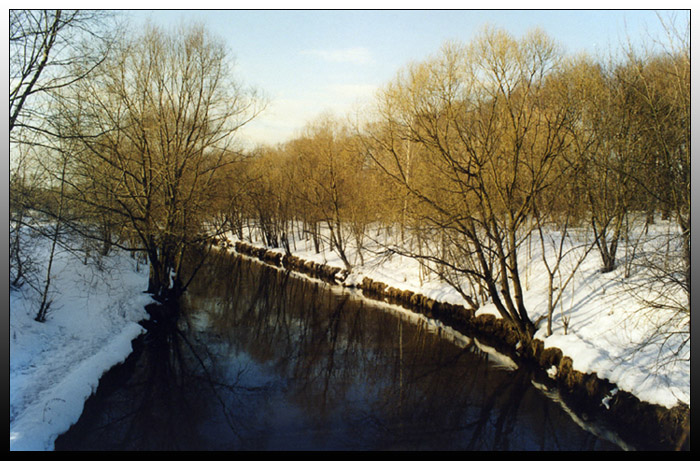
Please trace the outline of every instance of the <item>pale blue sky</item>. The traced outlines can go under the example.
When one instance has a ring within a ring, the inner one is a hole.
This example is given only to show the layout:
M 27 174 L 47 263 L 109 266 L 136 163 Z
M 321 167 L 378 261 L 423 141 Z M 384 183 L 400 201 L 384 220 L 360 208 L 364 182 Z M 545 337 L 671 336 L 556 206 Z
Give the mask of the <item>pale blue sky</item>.
M 412 60 L 421 60 L 436 52 L 447 39 L 455 39 L 468 43 L 483 25 L 489 24 L 506 30 L 518 37 L 535 27 L 540 27 L 570 53 L 586 51 L 600 56 L 616 48 L 629 36 L 633 41 L 660 33 L 660 24 L 655 11 L 649 10 L 331 10 L 141 10 L 129 14 L 137 25 L 147 17 L 157 24 L 167 25 L 192 20 L 203 22 L 212 32 L 226 40 L 236 61 L 236 76 L 245 83 L 259 88 L 270 97 L 270 107 L 241 133 L 251 143 L 272 143 L 281 142 L 295 135 L 304 124 L 322 112 L 330 110 L 341 116 L 372 96 L 374 91 L 390 81 L 400 69 Z

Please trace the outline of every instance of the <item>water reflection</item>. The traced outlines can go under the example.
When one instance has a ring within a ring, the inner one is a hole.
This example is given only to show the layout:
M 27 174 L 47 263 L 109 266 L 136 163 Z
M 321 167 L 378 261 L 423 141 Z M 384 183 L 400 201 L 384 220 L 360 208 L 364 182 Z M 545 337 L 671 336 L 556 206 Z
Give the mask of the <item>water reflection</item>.
M 618 447 L 581 429 L 561 408 L 532 386 L 529 371 L 492 366 L 486 353 L 468 340 L 461 344 L 447 340 L 420 321 L 412 321 L 346 290 L 338 289 L 223 253 L 200 275 L 198 284 L 192 288 L 183 307 L 184 316 L 177 329 L 150 332 L 145 343 L 122 369 L 103 381 L 76 426 L 56 442 L 57 449 L 273 450 L 608 450 Z

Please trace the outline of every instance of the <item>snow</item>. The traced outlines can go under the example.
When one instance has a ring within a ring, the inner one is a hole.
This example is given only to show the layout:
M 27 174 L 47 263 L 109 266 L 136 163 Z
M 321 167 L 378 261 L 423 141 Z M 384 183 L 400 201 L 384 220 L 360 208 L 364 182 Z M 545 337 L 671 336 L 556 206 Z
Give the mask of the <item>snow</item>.
M 38 293 L 26 284 L 10 291 L 9 323 L 10 327 L 10 450 L 26 450 L 39 451 L 52 450 L 56 437 L 67 430 L 79 418 L 86 400 L 95 390 L 103 373 L 126 358 L 132 352 L 131 341 L 144 331 L 137 322 L 147 316 L 144 307 L 151 299 L 143 292 L 147 279 L 146 269 L 137 272 L 135 261 L 125 254 L 114 254 L 102 261 L 102 271 L 90 264 L 86 265 L 76 255 L 64 250 L 58 250 L 52 271 L 51 292 L 52 304 L 46 321 L 42 323 L 35 321 L 36 309 L 41 299 Z M 33 242 L 33 250 L 43 276 L 48 258 L 48 246 Z
M 52 284 L 52 306 L 46 323 L 33 321 L 40 296 L 27 286 L 10 290 L 10 450 L 52 450 L 56 437 L 67 430 L 80 416 L 85 401 L 94 391 L 103 373 L 126 358 L 131 351 L 131 341 L 144 330 L 137 322 L 147 316 L 143 307 L 152 300 L 143 291 L 147 282 L 146 267 L 138 268 L 134 259 L 116 251 L 102 261 L 101 270 L 66 251 L 60 251 L 54 264 Z M 562 295 L 561 308 L 570 321 L 565 333 L 559 307 L 553 323 L 553 334 L 547 337 L 541 324 L 536 336 L 544 341 L 546 347 L 557 347 L 573 360 L 573 367 L 583 372 L 594 372 L 645 401 L 671 407 L 680 402 L 690 405 L 690 343 L 685 344 L 680 351 L 681 360 L 666 360 L 666 351 L 677 346 L 675 337 L 662 350 L 656 342 L 647 342 L 651 332 L 674 326 L 667 312 L 639 310 L 646 291 L 653 288 L 642 271 L 634 271 L 626 279 L 623 264 L 612 273 L 600 274 L 600 260 L 591 251 Z M 351 286 L 368 277 L 399 289 L 415 291 L 439 301 L 466 304 L 454 289 L 434 276 L 421 275 L 417 261 L 401 256 L 364 252 L 364 264 L 360 265 L 355 251 L 349 247 L 350 260 L 356 264 L 344 283 Z M 533 244 L 527 265 L 522 265 L 526 288 L 526 303 L 532 319 L 546 312 L 547 276 L 542 267 L 541 254 Z M 301 258 L 342 268 L 343 264 L 335 254 L 326 250 L 316 254 L 310 241 L 300 239 L 292 245 L 293 253 Z M 31 248 L 40 257 L 35 261 L 46 265 L 48 245 L 33 244 Z M 494 307 L 486 302 L 476 313 L 499 315 Z

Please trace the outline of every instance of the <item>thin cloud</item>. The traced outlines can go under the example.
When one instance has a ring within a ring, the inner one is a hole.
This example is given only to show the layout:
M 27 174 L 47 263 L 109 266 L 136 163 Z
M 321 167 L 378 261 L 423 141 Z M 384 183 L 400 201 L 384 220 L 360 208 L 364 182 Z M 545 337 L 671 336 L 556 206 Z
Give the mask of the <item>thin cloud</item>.
M 371 53 L 367 48 L 359 47 L 348 48 L 329 50 L 322 50 L 318 49 L 302 51 L 302 54 L 315 56 L 319 57 L 328 62 L 343 63 L 368 64 L 373 61 Z
M 334 85 L 329 85 L 328 90 L 341 100 L 349 101 L 350 100 L 367 98 L 372 96 L 376 92 L 378 88 L 376 85 L 366 84 L 332 84 Z

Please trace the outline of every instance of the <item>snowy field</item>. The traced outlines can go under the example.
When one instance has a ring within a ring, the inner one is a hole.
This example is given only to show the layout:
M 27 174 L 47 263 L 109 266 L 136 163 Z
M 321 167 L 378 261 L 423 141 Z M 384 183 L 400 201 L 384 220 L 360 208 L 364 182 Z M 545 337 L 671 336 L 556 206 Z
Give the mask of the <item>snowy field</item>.
M 85 401 L 95 389 L 102 374 L 114 365 L 123 361 L 131 351 L 131 341 L 143 331 L 137 322 L 146 316 L 144 308 L 151 298 L 143 292 L 147 282 L 147 267 L 137 268 L 134 258 L 115 252 L 104 261 L 101 270 L 62 250 L 54 263 L 51 297 L 53 301 L 47 321 L 41 324 L 33 320 L 40 300 L 39 294 L 26 285 L 10 292 L 10 450 L 52 450 L 55 439 L 79 418 Z M 666 311 L 641 311 L 642 300 L 656 292 L 643 271 L 632 268 L 629 277 L 624 278 L 625 260 L 621 255 L 618 270 L 601 275 L 598 253 L 591 252 L 564 291 L 553 324 L 553 335 L 545 337 L 545 322 L 541 323 L 537 335 L 549 347 L 558 347 L 573 360 L 574 367 L 583 372 L 595 372 L 645 401 L 671 407 L 680 402 L 690 404 L 690 341 L 680 351 L 681 361 L 668 356 L 682 337 L 675 336 L 661 348 L 652 333 L 675 328 Z M 408 289 L 441 301 L 465 304 L 455 290 L 433 276 L 420 275 L 420 268 L 414 260 L 394 255 L 389 257 L 364 251 L 364 265 L 360 265 L 355 253 L 350 249 L 350 259 L 357 264 L 345 282 L 351 284 L 368 277 L 400 289 Z M 541 248 L 534 241 L 529 251 L 530 264 L 522 266 L 526 293 L 526 305 L 533 319 L 546 312 L 547 274 L 543 269 Z M 338 256 L 326 250 L 316 254 L 310 241 L 303 240 L 293 243 L 293 253 L 302 258 L 343 268 Z M 38 255 L 37 263 L 46 265 L 48 247 L 34 244 L 31 249 Z M 499 315 L 493 306 L 486 304 L 477 312 Z M 568 331 L 564 334 L 562 315 L 569 318 Z M 641 247 L 635 249 L 637 256 L 644 251 Z M 663 224 L 659 224 L 658 232 L 664 232 Z M 620 250 L 623 256 L 626 250 L 624 245 Z

